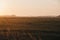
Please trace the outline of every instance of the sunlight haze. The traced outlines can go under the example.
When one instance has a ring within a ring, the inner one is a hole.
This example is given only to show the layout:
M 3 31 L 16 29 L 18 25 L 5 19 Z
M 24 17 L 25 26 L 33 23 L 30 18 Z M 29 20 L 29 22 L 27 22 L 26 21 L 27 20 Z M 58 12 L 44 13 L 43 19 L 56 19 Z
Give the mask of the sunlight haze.
M 0 0 L 0 15 L 11 15 L 24 16 L 55 16 L 60 15 L 60 0 Z

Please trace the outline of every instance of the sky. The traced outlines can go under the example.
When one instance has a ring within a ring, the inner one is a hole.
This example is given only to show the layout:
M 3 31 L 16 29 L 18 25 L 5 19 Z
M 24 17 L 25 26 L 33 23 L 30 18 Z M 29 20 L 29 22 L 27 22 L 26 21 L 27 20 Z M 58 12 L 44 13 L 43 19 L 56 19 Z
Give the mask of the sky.
M 60 15 L 60 0 L 0 0 L 0 15 L 11 15 L 24 16 L 55 16 Z

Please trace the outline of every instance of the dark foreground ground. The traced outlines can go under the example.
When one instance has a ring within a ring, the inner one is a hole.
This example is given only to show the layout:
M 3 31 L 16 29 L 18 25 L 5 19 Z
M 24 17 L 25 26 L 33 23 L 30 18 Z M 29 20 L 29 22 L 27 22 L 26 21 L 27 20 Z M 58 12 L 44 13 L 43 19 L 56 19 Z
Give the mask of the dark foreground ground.
M 0 40 L 60 40 L 60 18 L 56 17 L 0 17 Z
M 1 31 L 0 29 L 0 40 L 60 40 L 60 32 L 47 31 L 34 30 L 14 30 L 6 31 L 8 30 L 3 30 Z

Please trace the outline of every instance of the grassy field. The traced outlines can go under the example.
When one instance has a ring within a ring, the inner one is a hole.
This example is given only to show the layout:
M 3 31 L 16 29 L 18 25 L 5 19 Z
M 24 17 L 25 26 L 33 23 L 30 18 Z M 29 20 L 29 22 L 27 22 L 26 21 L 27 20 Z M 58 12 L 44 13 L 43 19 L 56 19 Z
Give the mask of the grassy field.
M 60 18 L 58 17 L 0 17 L 0 39 L 3 40 L 60 40 Z
M 60 18 L 50 17 L 0 17 L 0 30 L 4 30 L 2 29 L 7 30 L 5 29 L 14 30 L 21 30 L 19 29 L 24 30 L 40 30 L 53 31 L 60 31 Z

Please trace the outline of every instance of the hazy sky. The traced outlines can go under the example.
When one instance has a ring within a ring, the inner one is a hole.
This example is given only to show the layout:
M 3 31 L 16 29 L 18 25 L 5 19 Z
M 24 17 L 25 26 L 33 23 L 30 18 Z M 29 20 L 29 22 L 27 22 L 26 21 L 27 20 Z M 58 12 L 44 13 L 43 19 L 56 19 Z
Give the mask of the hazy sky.
M 0 0 L 0 15 L 12 15 L 25 16 L 55 16 L 60 14 L 60 0 Z

